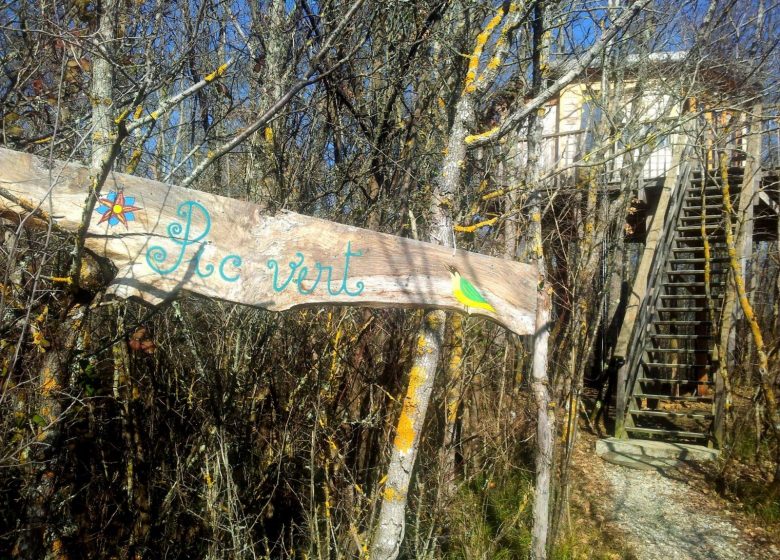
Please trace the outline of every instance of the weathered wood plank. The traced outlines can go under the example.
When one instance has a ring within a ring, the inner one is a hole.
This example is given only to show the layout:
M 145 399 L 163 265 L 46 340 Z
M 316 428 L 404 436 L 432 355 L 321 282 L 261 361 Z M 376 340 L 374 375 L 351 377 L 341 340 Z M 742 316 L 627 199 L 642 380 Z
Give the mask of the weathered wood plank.
M 519 335 L 534 333 L 537 270 L 532 266 L 385 234 L 284 211 L 272 215 L 258 205 L 116 172 L 109 177 L 104 193 L 115 198 L 98 205 L 88 232 L 87 249 L 110 259 L 119 271 L 108 291 L 121 298 L 136 297 L 155 305 L 174 296 L 181 289 L 211 297 L 278 311 L 305 306 L 348 305 L 371 307 L 434 307 L 463 312 L 464 306 L 454 297 L 449 266 L 453 266 L 474 285 L 495 311 L 475 307 L 468 310 L 500 323 Z M 89 185 L 87 167 L 59 162 L 49 171 L 44 160 L 28 154 L 0 149 L 0 211 L 5 215 L 28 215 L 32 207 L 51 217 L 59 228 L 76 232 Z

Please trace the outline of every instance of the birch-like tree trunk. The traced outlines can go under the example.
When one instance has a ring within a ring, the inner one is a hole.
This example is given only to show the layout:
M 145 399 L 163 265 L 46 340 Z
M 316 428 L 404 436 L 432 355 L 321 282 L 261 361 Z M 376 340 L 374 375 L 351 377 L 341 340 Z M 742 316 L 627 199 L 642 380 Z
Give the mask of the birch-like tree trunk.
M 437 310 L 426 313 L 417 336 L 417 343 L 407 391 L 397 428 L 386 479 L 378 522 L 371 549 L 371 560 L 392 560 L 398 557 L 405 530 L 405 513 L 409 487 L 420 440 L 420 433 L 428 407 L 445 331 L 446 313 Z M 452 212 L 466 157 L 466 140 L 470 127 L 474 121 L 474 98 L 485 91 L 495 78 L 500 62 L 508 47 L 507 33 L 513 28 L 514 22 L 506 22 L 496 42 L 493 56 L 482 74 L 478 75 L 479 63 L 485 44 L 501 23 L 507 13 L 514 10 L 514 18 L 519 17 L 515 7 L 502 6 L 477 37 L 475 48 L 471 55 L 467 74 L 461 95 L 456 105 L 453 123 L 448 136 L 447 150 L 439 179 L 436 183 L 429 210 L 431 228 L 429 241 L 448 247 L 453 246 L 454 236 Z
M 769 371 L 769 362 L 762 331 L 752 305 L 748 297 L 743 270 L 738 261 L 736 243 L 732 230 L 731 215 L 735 213 L 731 201 L 727 155 L 725 151 L 721 151 L 719 155 L 719 164 L 718 169 L 720 176 L 723 201 L 723 208 L 725 239 L 729 256 L 729 262 L 737 299 L 750 329 L 758 358 L 758 366 L 756 372 L 766 405 L 771 427 L 776 434 L 780 433 L 780 416 L 778 412 L 777 401 Z
M 371 560 L 391 560 L 398 557 L 405 530 L 405 513 L 409 487 L 419 445 L 421 431 L 429 403 L 442 346 L 446 321 L 446 312 L 437 310 L 427 312 L 418 331 L 414 361 L 410 372 L 408 386 L 394 440 L 377 527 L 371 550 Z M 464 140 L 467 134 L 467 123 L 473 120 L 473 101 L 465 95 L 458 103 L 455 119 L 449 137 L 448 152 L 444 162 L 441 180 L 437 183 L 430 210 L 433 227 L 430 234 L 431 242 L 451 247 L 453 234 L 451 210 L 457 186 L 461 176 L 461 167 L 466 151 Z
M 122 141 L 118 134 L 127 135 L 126 129 L 115 126 L 112 115 L 114 107 L 113 93 L 114 71 L 110 58 L 116 33 L 118 0 L 107 0 L 100 5 L 99 22 L 96 38 L 96 53 L 93 61 L 90 92 L 90 98 L 92 109 L 92 148 L 90 160 L 91 189 L 85 201 L 80 225 L 76 237 L 70 274 L 72 289 L 77 291 L 82 270 L 82 262 L 87 231 L 104 183 L 111 169 Z
M 26 516 L 30 526 L 21 532 L 13 551 L 19 557 L 31 558 L 37 557 L 49 560 L 63 560 L 68 558 L 65 539 L 75 527 L 70 512 L 70 487 L 61 483 L 58 463 L 61 459 L 62 429 L 63 416 L 66 412 L 63 399 L 69 391 L 69 361 L 71 352 L 78 346 L 85 318 L 85 308 L 78 304 L 69 308 L 58 327 L 49 334 L 50 339 L 48 348 L 41 347 L 45 353 L 36 391 L 39 399 L 38 408 L 42 420 L 36 443 L 22 460 L 28 460 L 30 483 Z M 82 266 L 85 236 L 101 179 L 105 180 L 104 165 L 111 152 L 113 123 L 111 115 L 113 83 L 113 70 L 108 59 L 116 23 L 116 0 L 108 0 L 103 3 L 96 39 L 98 51 L 94 58 L 91 89 L 90 93 L 93 106 L 92 153 L 91 162 L 92 186 L 84 216 L 74 248 L 73 261 L 69 278 L 74 291 L 78 289 L 80 279 L 90 268 Z M 42 330 L 47 310 L 37 320 Z M 50 523 L 54 519 L 58 520 L 57 524 Z
M 550 290 L 547 281 L 542 235 L 541 183 L 540 185 L 543 125 L 540 113 L 532 114 L 529 120 L 527 176 L 531 190 L 530 219 L 533 257 L 538 268 L 538 289 L 531 386 L 537 409 L 537 438 L 535 494 L 533 507 L 532 558 L 540 560 L 547 558 L 547 539 L 549 531 L 549 522 L 554 454 L 555 412 L 551 402 L 547 371 L 551 303 Z M 543 85 L 548 54 L 550 37 L 547 31 L 548 7 L 537 4 L 534 10 L 533 39 L 533 93 L 537 96 Z

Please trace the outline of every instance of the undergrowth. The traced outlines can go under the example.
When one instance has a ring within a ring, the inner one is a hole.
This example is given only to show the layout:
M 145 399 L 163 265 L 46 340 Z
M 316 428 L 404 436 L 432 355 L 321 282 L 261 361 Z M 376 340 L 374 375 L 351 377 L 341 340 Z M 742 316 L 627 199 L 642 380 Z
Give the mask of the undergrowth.
M 451 536 L 447 552 L 442 557 L 451 560 L 464 560 L 478 558 L 501 560 L 530 558 L 533 497 L 533 472 L 517 469 L 492 477 L 486 476 L 478 477 L 471 484 L 460 489 L 457 498 L 458 507 L 453 509 L 451 521 Z M 572 509 L 564 522 L 549 558 L 553 560 L 631 560 L 635 558 L 630 552 L 622 551 L 617 544 L 612 542 L 584 511 Z

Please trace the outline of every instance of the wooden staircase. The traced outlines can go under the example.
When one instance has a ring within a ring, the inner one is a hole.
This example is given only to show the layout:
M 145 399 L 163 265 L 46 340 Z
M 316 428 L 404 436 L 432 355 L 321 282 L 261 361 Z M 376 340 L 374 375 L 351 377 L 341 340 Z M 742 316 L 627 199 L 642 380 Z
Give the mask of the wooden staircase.
M 715 421 L 718 414 L 717 359 L 714 350 L 721 311 L 730 269 L 724 227 L 721 180 L 715 171 L 692 170 L 690 163 L 683 163 L 665 215 L 665 223 L 656 247 L 644 297 L 637 315 L 620 378 L 625 384 L 620 386 L 616 419 L 616 436 L 717 446 Z M 742 183 L 743 169 L 735 167 L 729 170 L 729 185 L 733 204 Z M 706 255 L 703 225 L 710 251 Z

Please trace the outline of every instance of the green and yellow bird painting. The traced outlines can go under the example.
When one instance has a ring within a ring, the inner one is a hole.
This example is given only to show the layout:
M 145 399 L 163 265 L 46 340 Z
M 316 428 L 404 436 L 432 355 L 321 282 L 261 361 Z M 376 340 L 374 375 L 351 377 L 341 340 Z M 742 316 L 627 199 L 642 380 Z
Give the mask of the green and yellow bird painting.
M 452 290 L 455 298 L 466 307 L 466 312 L 470 313 L 469 308 L 476 308 L 486 310 L 495 313 L 495 308 L 491 305 L 471 282 L 462 276 L 455 267 L 451 265 L 447 267 L 451 274 L 452 280 Z

